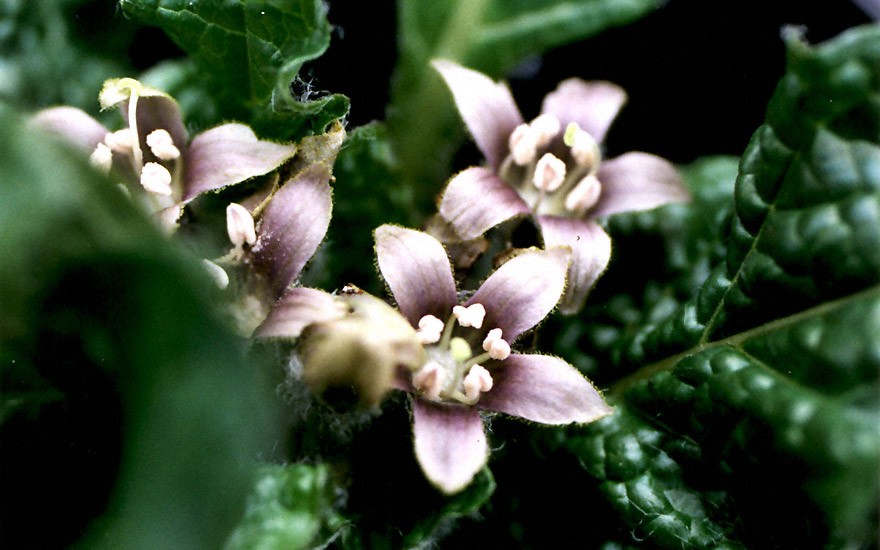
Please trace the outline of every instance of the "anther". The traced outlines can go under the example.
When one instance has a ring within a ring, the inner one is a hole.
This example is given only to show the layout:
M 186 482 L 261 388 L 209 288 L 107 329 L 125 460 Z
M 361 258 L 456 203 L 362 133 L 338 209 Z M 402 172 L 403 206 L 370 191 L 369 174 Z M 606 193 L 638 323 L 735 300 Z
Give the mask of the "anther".
M 509 138 L 509 147 L 513 161 L 520 166 L 524 166 L 534 161 L 537 153 L 538 143 L 538 135 L 530 125 L 526 124 L 521 124 L 514 129 Z
M 146 136 L 146 142 L 155 156 L 162 160 L 173 160 L 180 157 L 180 150 L 175 146 L 171 136 L 165 129 L 156 129 Z
M 460 306 L 454 306 L 452 312 L 462 327 L 468 327 L 481 328 L 484 319 L 486 314 L 485 308 L 482 304 L 476 303 L 468 307 Z
M 446 373 L 442 366 L 436 362 L 432 361 L 427 363 L 418 371 L 413 375 L 412 380 L 413 386 L 426 397 L 433 400 L 439 399 L 445 381 Z
M 229 277 L 225 270 L 214 262 L 206 259 L 202 259 L 203 266 L 208 274 L 220 289 L 224 289 L 228 287 L 229 283 Z
M 593 175 L 588 175 L 581 180 L 576 185 L 568 194 L 565 199 L 565 208 L 572 212 L 583 213 L 594 206 L 599 200 L 601 193 L 601 185 L 598 179 Z
M 112 151 L 105 143 L 98 143 L 96 149 L 90 154 L 89 161 L 91 165 L 100 171 L 105 175 L 109 173 L 112 166 Z
M 236 203 L 230 203 L 227 207 L 226 211 L 227 217 L 227 231 L 230 240 L 235 247 L 240 247 L 244 244 L 253 245 L 256 241 L 255 222 L 250 212 L 244 207 Z
M 104 142 L 112 151 L 126 154 L 132 152 L 135 137 L 129 128 L 125 128 L 105 135 Z
M 566 171 L 566 167 L 564 162 L 550 153 L 546 153 L 541 157 L 536 166 L 533 178 L 533 183 L 536 188 L 548 192 L 553 192 L 561 186 L 565 179 Z
M 493 380 L 489 372 L 483 367 L 479 365 L 474 365 L 465 377 L 463 381 L 463 385 L 464 395 L 470 403 L 475 403 L 479 400 L 479 395 L 492 389 L 493 385 Z
M 162 195 L 172 195 L 171 185 L 172 177 L 170 173 L 166 168 L 159 164 L 154 162 L 150 162 L 145 164 L 141 173 L 140 180 L 141 185 L 148 191 Z
M 538 149 L 544 147 L 554 138 L 558 135 L 561 129 L 561 124 L 556 116 L 549 114 L 542 114 L 535 118 L 529 125 L 535 133 L 537 145 Z
M 510 356 L 511 351 L 509 343 L 502 338 L 502 329 L 496 328 L 489 331 L 482 345 L 484 350 L 488 353 L 490 358 L 498 360 L 503 360 Z
M 419 328 L 417 332 L 417 336 L 421 344 L 430 344 L 437 343 L 440 339 L 445 325 L 440 319 L 432 315 L 425 315 L 420 320 L 418 324 Z

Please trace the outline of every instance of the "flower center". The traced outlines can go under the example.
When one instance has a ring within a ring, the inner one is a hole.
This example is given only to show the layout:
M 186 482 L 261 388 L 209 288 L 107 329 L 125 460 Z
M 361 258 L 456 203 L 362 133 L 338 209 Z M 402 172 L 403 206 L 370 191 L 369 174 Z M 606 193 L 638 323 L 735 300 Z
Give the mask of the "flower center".
M 431 400 L 473 405 L 479 401 L 480 395 L 492 389 L 493 381 L 491 373 L 479 364 L 491 359 L 504 361 L 510 354 L 510 346 L 502 337 L 502 329 L 494 328 L 488 332 L 482 342 L 483 352 L 475 356 L 469 340 L 478 342 L 486 312 L 484 306 L 477 303 L 467 307 L 455 306 L 449 319 L 445 322 L 432 315 L 424 316 L 419 322 L 418 337 L 425 347 L 429 360 L 412 374 L 412 385 L 424 397 Z
M 515 188 L 536 214 L 572 216 L 584 216 L 598 201 L 601 194 L 601 185 L 596 176 L 601 162 L 599 145 L 594 138 L 575 123 L 570 123 L 563 134 L 563 148 L 559 148 L 556 140 L 561 130 L 561 124 L 554 115 L 543 114 L 526 124 L 522 124 L 513 131 L 509 139 L 509 154 L 502 164 L 499 173 L 502 178 Z

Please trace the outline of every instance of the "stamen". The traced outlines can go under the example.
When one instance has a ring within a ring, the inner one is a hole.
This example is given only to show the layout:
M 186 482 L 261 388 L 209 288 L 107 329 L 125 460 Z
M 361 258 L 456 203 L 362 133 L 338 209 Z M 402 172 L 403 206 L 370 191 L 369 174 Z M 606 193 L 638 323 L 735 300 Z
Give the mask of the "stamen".
M 566 167 L 564 162 L 550 153 L 546 153 L 541 157 L 536 166 L 533 178 L 533 183 L 536 188 L 542 191 L 551 192 L 555 191 L 561 186 L 565 179 Z
M 230 240 L 235 247 L 240 247 L 244 244 L 253 245 L 256 241 L 255 223 L 253 217 L 247 209 L 239 204 L 235 203 L 230 203 L 227 207 L 227 231 Z
M 598 179 L 593 175 L 588 175 L 581 180 L 568 194 L 565 199 L 565 205 L 566 209 L 572 212 L 583 213 L 593 207 L 599 200 L 601 193 L 601 185 Z
M 461 306 L 454 306 L 452 311 L 458 322 L 463 327 L 468 327 L 481 328 L 484 319 L 486 314 L 485 307 L 481 304 L 477 303 L 467 307 Z
M 483 348 L 488 354 L 490 358 L 498 360 L 504 360 L 510 355 L 511 351 L 509 343 L 502 338 L 502 329 L 498 328 L 490 330 L 482 345 Z
M 493 380 L 489 372 L 483 367 L 479 365 L 474 365 L 465 377 L 463 383 L 464 394 L 468 402 L 472 404 L 477 402 L 480 394 L 491 390 L 493 386 Z
M 129 129 L 133 139 L 131 143 L 133 160 L 135 171 L 142 171 L 144 168 L 143 157 L 143 153 L 140 146 L 136 112 L 139 95 L 132 89 L 128 102 L 128 121 Z
M 412 380 L 413 386 L 427 398 L 433 400 L 439 399 L 445 381 L 446 373 L 442 366 L 438 362 L 431 361 L 427 363 L 418 371 L 413 375 Z
M 229 277 L 225 270 L 215 263 L 209 260 L 203 258 L 202 262 L 208 274 L 221 290 L 228 287 L 229 281 Z
M 89 160 L 90 164 L 104 174 L 109 174 L 112 164 L 112 152 L 110 148 L 103 143 L 98 143 L 96 148 L 90 155 Z
M 561 129 L 561 124 L 557 117 L 551 114 L 542 114 L 531 121 L 530 126 L 536 135 L 537 147 L 540 148 L 545 147 L 554 138 L 558 135 Z
M 132 153 L 132 151 L 134 140 L 134 136 L 130 129 L 125 128 L 105 135 L 104 142 L 112 151 L 124 154 Z
M 421 344 L 431 344 L 436 343 L 440 340 L 445 324 L 438 318 L 432 315 L 425 315 L 420 320 L 418 324 L 417 336 Z
M 162 160 L 173 160 L 180 157 L 180 151 L 174 144 L 172 137 L 165 129 L 157 129 L 147 135 L 146 142 L 155 156 Z
M 162 195 L 172 195 L 171 183 L 172 179 L 170 172 L 160 164 L 153 162 L 145 164 L 141 173 L 140 182 L 145 189 L 150 192 Z
M 516 164 L 520 166 L 524 166 L 534 161 L 537 154 L 538 142 L 538 135 L 530 125 L 526 124 L 521 124 L 514 129 L 509 138 L 509 148 L 513 159 Z
M 571 132 L 570 137 L 566 143 L 571 147 L 571 155 L 578 165 L 583 167 L 592 168 L 596 166 L 600 160 L 601 154 L 598 143 L 593 136 L 580 128 L 576 128 L 574 132 Z M 569 136 L 568 130 L 565 135 Z

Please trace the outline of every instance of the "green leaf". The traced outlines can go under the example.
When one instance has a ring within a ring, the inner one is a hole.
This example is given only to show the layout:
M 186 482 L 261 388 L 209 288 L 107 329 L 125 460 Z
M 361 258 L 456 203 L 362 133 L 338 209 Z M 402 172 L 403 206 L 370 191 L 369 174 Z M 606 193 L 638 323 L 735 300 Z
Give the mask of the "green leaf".
M 261 548 L 259 549 L 297 550 L 328 542 L 337 536 L 341 523 L 332 511 L 333 487 L 327 467 L 298 464 L 286 466 L 264 466 L 260 471 L 248 500 L 244 518 L 225 546 L 226 550 Z
M 734 541 L 745 546 L 862 547 L 876 541 L 880 446 L 880 401 L 877 390 L 880 367 L 880 50 L 880 27 L 856 28 L 819 47 L 808 47 L 793 31 L 786 31 L 789 66 L 769 105 L 766 124 L 757 131 L 744 154 L 736 184 L 733 216 L 723 261 L 716 265 L 694 296 L 660 319 L 649 320 L 626 338 L 623 351 L 612 358 L 617 369 L 642 366 L 640 371 L 616 385 L 611 395 L 618 407 L 617 414 L 573 437 L 568 444 L 637 534 L 659 547 L 714 547 Z
M 125 13 L 148 24 L 159 26 L 182 48 L 191 55 L 217 104 L 219 116 L 250 122 L 261 135 L 278 139 L 292 139 L 309 132 L 322 132 L 330 121 L 343 117 L 348 111 L 348 99 L 337 94 L 315 99 L 293 96 L 291 89 L 303 64 L 320 56 L 329 46 L 330 29 L 324 4 L 318 0 L 273 0 L 213 2 L 192 2 L 185 0 L 121 0 L 120 4 Z
M 402 1 L 398 3 L 399 58 L 395 73 L 389 122 L 390 136 L 403 184 L 417 190 L 427 185 L 434 185 L 415 197 L 423 211 L 429 211 L 430 200 L 438 190 L 436 186 L 448 177 L 448 167 L 458 142 L 450 137 L 463 135 L 460 121 L 456 117 L 451 96 L 428 62 L 439 57 L 453 60 L 498 79 L 528 57 L 539 55 L 552 48 L 591 37 L 606 29 L 628 23 L 648 14 L 661 4 L 661 0 L 478 0 Z M 548 83 L 547 92 L 551 90 L 555 83 Z
M 246 357 L 247 346 L 217 316 L 215 287 L 197 260 L 177 249 L 115 185 L 95 172 L 78 152 L 70 151 L 25 126 L 7 109 L 0 107 L 3 197 L 0 203 L 0 243 L 5 254 L 0 270 L 0 402 L 3 410 L 1 460 L 5 468 L 0 493 L 4 541 L 23 546 L 67 547 L 83 536 L 88 547 L 129 548 L 201 548 L 222 545 L 241 510 L 257 455 L 271 447 L 276 424 L 259 362 Z

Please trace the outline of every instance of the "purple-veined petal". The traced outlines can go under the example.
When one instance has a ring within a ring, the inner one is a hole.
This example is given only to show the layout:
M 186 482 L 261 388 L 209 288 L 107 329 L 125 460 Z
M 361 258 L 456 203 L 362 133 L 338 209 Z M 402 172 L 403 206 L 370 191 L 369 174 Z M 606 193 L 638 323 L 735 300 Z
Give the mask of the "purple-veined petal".
M 598 142 L 602 142 L 609 127 L 621 108 L 627 102 L 627 94 L 620 86 L 606 81 L 585 81 L 574 77 L 561 82 L 556 89 L 545 97 L 542 107 L 542 113 L 553 114 L 558 118 L 564 127 L 571 122 L 575 122 Z
M 40 128 L 60 136 L 69 143 L 77 147 L 87 154 L 91 154 L 109 131 L 101 123 L 83 111 L 74 107 L 61 106 L 38 111 L 30 122 Z
M 454 493 L 464 488 L 487 461 L 489 451 L 481 417 L 475 409 L 464 406 L 433 403 L 414 396 L 413 401 L 413 426 L 415 453 L 420 466 L 430 482 L 447 494 Z
M 505 341 L 512 342 L 521 334 L 537 325 L 556 305 L 564 290 L 566 273 L 571 256 L 570 250 L 566 247 L 553 247 L 546 250 L 527 251 L 508 261 L 495 271 L 481 286 L 465 305 L 480 303 L 486 308 L 486 316 L 483 322 L 483 329 L 501 328 Z
M 140 146 L 144 156 L 144 162 L 156 162 L 160 160 L 152 152 L 146 141 L 146 137 L 155 130 L 164 129 L 169 133 L 175 146 L 183 153 L 186 147 L 187 139 L 187 133 L 183 123 L 179 106 L 175 100 L 166 94 L 145 86 L 140 92 L 149 94 L 138 96 L 136 112 L 138 133 L 140 142 Z M 119 105 L 123 116 L 127 121 L 129 101 L 128 99 Z
M 380 271 L 396 301 L 400 311 L 414 327 L 418 325 L 418 321 L 425 315 L 434 315 L 442 319 L 447 318 L 457 301 L 456 289 L 451 267 L 444 248 L 437 240 L 424 232 L 386 224 L 375 229 L 376 252 Z
M 539 423 L 556 425 L 572 423 L 586 423 L 594 421 L 613 412 L 599 393 L 585 377 L 571 365 L 558 357 L 539 355 L 512 354 L 505 361 L 496 361 L 486 364 L 494 381 L 492 389 L 481 396 L 478 406 L 483 409 L 500 412 Z
M 566 245 L 572 248 L 572 260 L 568 270 L 567 284 L 563 298 L 559 305 L 561 313 L 568 315 L 576 313 L 581 309 L 588 293 L 609 263 L 611 254 L 611 240 L 607 233 L 594 221 L 553 216 L 543 216 L 539 218 L 545 247 Z
M 597 175 L 601 185 L 601 194 L 598 202 L 589 213 L 590 217 L 601 217 L 621 212 L 645 210 L 674 202 L 684 202 L 690 200 L 691 196 L 678 171 L 669 161 L 655 155 L 641 152 L 630 152 L 602 162 Z
M 329 181 L 331 176 L 329 167 L 317 163 L 290 179 L 276 192 L 262 214 L 256 243 L 250 252 L 251 263 L 257 270 L 267 276 L 273 297 L 280 297 L 290 282 L 296 278 L 323 240 L 329 225 L 332 207 Z
M 318 322 L 328 321 L 341 316 L 345 311 L 342 305 L 337 303 L 332 295 L 320 290 L 308 288 L 298 287 L 288 290 L 273 306 L 269 314 L 262 324 L 256 329 L 254 336 L 260 338 L 274 338 L 278 337 L 291 338 L 297 338 L 306 326 Z
M 294 155 L 297 149 L 295 145 L 285 145 L 259 140 L 250 127 L 242 124 L 230 123 L 213 128 L 195 136 L 186 154 L 186 177 L 182 201 L 189 201 L 199 194 L 244 181 L 273 171 Z
M 517 215 L 526 215 L 530 213 L 530 209 L 515 190 L 491 170 L 480 167 L 473 167 L 462 171 L 450 180 L 440 201 L 439 214 L 450 223 L 461 240 L 471 240 L 477 238 L 494 226 Z
M 503 83 L 497 83 L 484 74 L 461 66 L 451 61 L 439 59 L 432 61 L 432 66 L 440 73 L 453 95 L 458 111 L 471 133 L 476 144 L 492 168 L 497 169 L 508 153 L 508 141 L 511 134 L 516 127 L 524 122 L 508 87 Z

